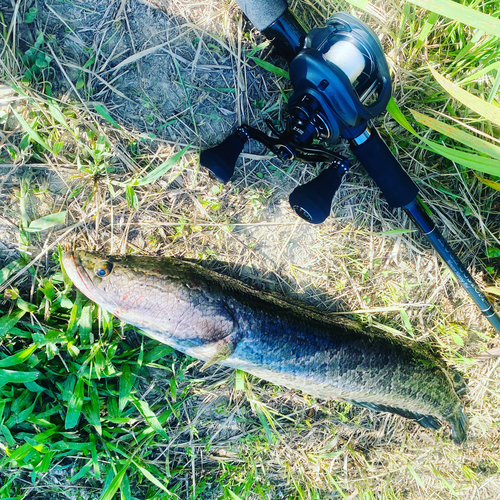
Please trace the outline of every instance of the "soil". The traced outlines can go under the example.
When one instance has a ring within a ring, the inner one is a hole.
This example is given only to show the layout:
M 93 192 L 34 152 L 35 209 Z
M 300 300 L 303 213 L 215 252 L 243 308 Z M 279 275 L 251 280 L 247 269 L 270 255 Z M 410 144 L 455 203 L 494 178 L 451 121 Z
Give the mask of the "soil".
M 72 3 L 49 0 L 40 11 L 46 34 L 52 37 L 54 50 L 64 67 L 66 75 L 60 81 L 59 93 L 70 92 L 84 76 L 85 82 L 79 89 L 86 99 L 104 102 L 117 122 L 136 130 L 182 144 L 188 143 L 201 147 L 217 143 L 226 137 L 241 117 L 237 93 L 239 72 L 235 57 L 238 51 L 235 25 L 227 32 L 222 32 L 221 26 L 229 24 L 220 22 L 221 16 L 230 15 L 227 11 L 197 4 L 166 2 L 160 2 L 162 10 L 135 0 L 127 2 L 104 0 Z M 260 88 L 265 85 L 264 71 L 257 67 L 245 72 L 245 98 L 253 103 L 264 98 Z M 79 68 L 88 69 L 84 75 Z

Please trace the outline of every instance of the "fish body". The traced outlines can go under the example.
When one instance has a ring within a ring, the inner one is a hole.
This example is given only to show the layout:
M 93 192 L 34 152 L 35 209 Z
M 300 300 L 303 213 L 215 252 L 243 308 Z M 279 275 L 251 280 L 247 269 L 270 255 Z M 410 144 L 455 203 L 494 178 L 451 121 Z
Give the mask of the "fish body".
M 457 390 L 463 382 L 423 345 L 409 342 L 369 329 L 354 321 L 323 313 L 314 308 L 270 292 L 256 291 L 236 280 L 209 270 L 191 262 L 176 259 L 132 256 L 104 256 L 86 252 L 64 254 L 63 266 L 75 285 L 92 300 L 122 320 L 141 329 L 154 338 L 188 355 L 205 361 L 239 369 L 276 384 L 299 390 L 318 398 L 339 399 L 374 410 L 391 412 L 416 420 L 425 427 L 438 429 L 444 421 L 449 423 L 454 441 L 460 443 L 466 439 L 467 421 Z

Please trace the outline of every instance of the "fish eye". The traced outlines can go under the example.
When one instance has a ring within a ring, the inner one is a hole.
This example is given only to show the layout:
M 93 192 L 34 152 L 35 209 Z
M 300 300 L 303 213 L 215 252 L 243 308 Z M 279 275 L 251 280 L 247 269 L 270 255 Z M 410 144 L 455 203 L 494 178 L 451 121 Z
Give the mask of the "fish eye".
M 95 275 L 101 278 L 108 276 L 111 272 L 113 268 L 112 264 L 106 261 L 102 261 L 95 264 L 94 271 Z

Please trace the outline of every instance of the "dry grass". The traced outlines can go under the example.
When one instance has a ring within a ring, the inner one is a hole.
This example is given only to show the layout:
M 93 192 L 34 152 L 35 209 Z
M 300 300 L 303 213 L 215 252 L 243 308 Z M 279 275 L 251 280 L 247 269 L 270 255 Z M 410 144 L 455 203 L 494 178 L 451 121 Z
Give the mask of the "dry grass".
M 235 3 L 162 1 L 165 13 L 135 1 L 59 2 L 3 2 L 5 19 L 2 70 L 5 83 L 0 92 L 0 264 L 5 265 L 24 253 L 34 273 L 14 272 L 2 286 L 34 291 L 36 279 L 51 268 L 50 256 L 58 245 L 65 249 L 80 248 L 201 258 L 253 285 L 277 289 L 332 312 L 355 311 L 362 320 L 397 334 L 438 344 L 443 356 L 468 377 L 467 413 L 470 417 L 470 441 L 461 448 L 450 443 L 444 431 L 436 435 L 396 416 L 374 413 L 334 402 L 313 401 L 309 397 L 263 384 L 257 380 L 245 380 L 245 391 L 234 391 L 234 373 L 215 368 L 207 375 L 198 373 L 199 365 L 184 366 L 191 397 L 166 424 L 170 443 L 154 447 L 150 460 L 176 477 L 184 499 L 198 483 L 210 482 L 199 498 L 231 498 L 265 495 L 269 498 L 460 498 L 473 500 L 500 498 L 499 459 L 500 431 L 498 358 L 480 363 L 473 356 L 498 343 L 484 318 L 416 231 L 396 231 L 412 227 L 403 211 L 390 211 L 373 183 L 359 166 L 350 171 L 335 199 L 331 217 L 317 228 L 298 219 L 288 206 L 288 193 L 315 174 L 313 166 L 280 163 L 253 144 L 243 155 L 233 182 L 222 187 L 198 166 L 198 151 L 223 139 L 236 124 L 244 122 L 263 128 L 264 118 L 277 119 L 285 107 L 283 92 L 290 89 L 289 82 L 253 65 L 244 52 L 264 40 L 243 21 Z M 443 160 L 421 149 L 387 116 L 376 123 L 432 207 L 444 234 L 482 286 L 495 284 L 484 269 L 485 248 L 499 246 L 497 196 L 465 172 L 443 166 Z M 376 16 L 361 15 L 380 35 L 393 71 L 395 93 L 400 105 L 441 111 L 455 104 L 433 106 L 424 98 L 438 91 L 435 83 L 420 71 L 428 50 L 408 55 L 412 32 L 401 31 L 402 5 L 377 3 Z M 51 57 L 50 70 L 29 85 L 23 83 L 21 56 L 35 43 L 38 29 L 44 36 L 43 52 Z M 315 4 L 294 2 L 291 6 L 309 28 L 319 24 L 339 6 L 325 1 Z M 126 183 L 147 173 L 188 145 L 187 153 L 157 181 L 127 189 Z M 66 222 L 23 239 L 19 226 L 60 211 L 67 211 Z M 155 370 L 140 385 L 141 398 L 162 404 L 169 387 Z M 24 498 L 36 498 L 54 484 L 54 472 L 35 487 L 23 485 Z M 53 151 L 32 140 L 22 145 L 26 132 L 13 113 L 15 109 Z M 56 477 L 68 498 L 77 498 L 75 489 L 63 474 Z M 39 10 L 33 24 L 22 23 L 24 14 L 35 5 Z M 101 491 L 81 486 L 81 498 L 98 498 Z M 284 67 L 266 48 L 258 55 Z M 52 81 L 52 109 L 48 104 L 47 81 Z M 464 216 L 464 204 L 472 215 Z

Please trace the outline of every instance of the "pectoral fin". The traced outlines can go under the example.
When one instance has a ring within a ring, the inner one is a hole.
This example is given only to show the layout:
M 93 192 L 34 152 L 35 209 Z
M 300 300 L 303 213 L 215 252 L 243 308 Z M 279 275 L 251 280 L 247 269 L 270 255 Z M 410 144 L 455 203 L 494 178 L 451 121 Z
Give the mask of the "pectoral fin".
M 220 344 L 220 346 L 215 354 L 208 360 L 204 364 L 199 371 L 203 371 L 214 364 L 224 360 L 230 357 L 234 352 L 236 348 L 237 342 L 232 340 L 227 339 L 223 339 L 216 344 Z

